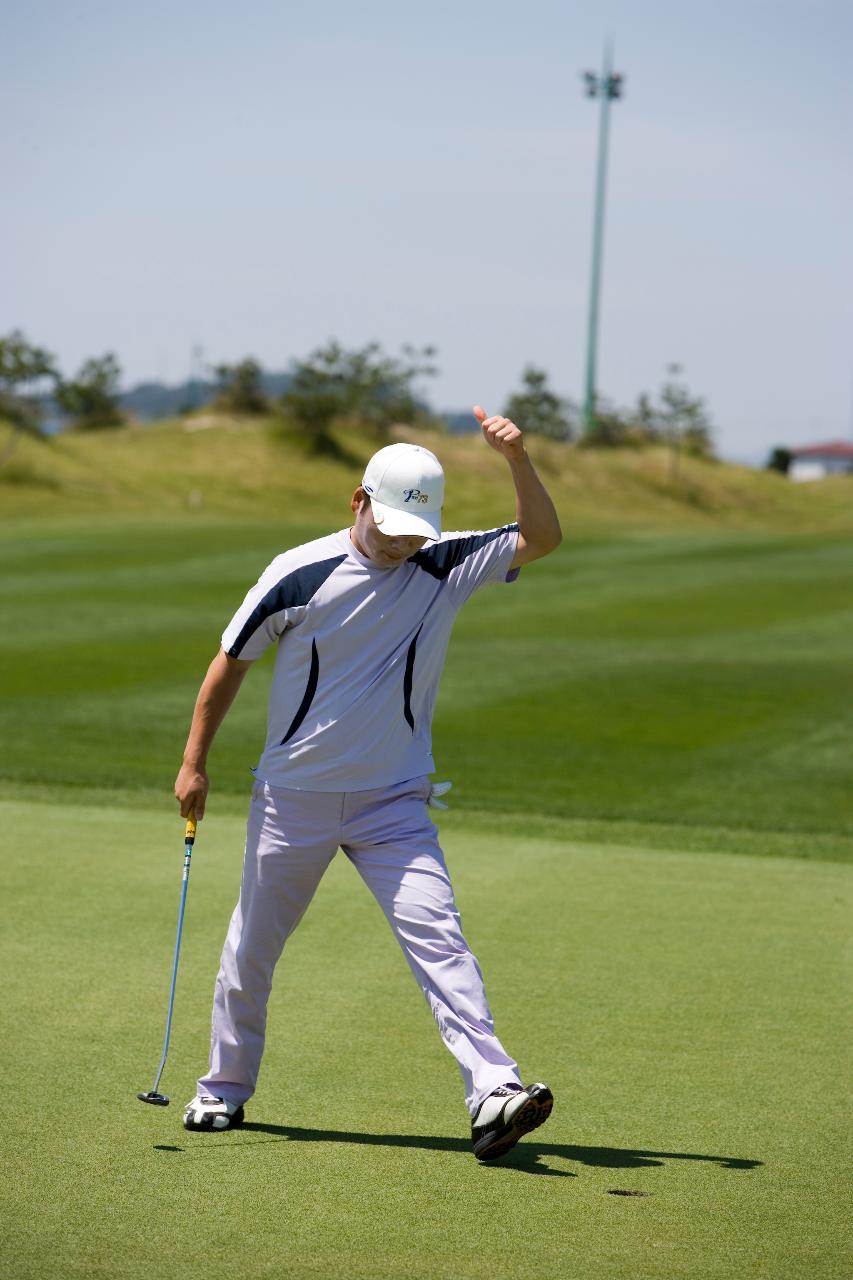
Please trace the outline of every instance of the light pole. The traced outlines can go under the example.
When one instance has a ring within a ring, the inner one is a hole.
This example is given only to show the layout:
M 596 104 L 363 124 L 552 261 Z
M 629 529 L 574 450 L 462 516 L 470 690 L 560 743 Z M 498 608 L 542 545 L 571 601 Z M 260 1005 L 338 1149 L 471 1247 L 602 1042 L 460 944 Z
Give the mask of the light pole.
M 583 415 L 585 432 L 590 433 L 595 425 L 597 337 L 603 250 L 603 234 L 609 130 L 609 118 L 610 102 L 622 96 L 623 75 L 612 72 L 612 47 L 607 41 L 604 50 L 601 76 L 591 71 L 582 72 L 587 96 L 591 98 L 600 98 L 599 128 L 590 291 L 587 334 L 587 345 Z

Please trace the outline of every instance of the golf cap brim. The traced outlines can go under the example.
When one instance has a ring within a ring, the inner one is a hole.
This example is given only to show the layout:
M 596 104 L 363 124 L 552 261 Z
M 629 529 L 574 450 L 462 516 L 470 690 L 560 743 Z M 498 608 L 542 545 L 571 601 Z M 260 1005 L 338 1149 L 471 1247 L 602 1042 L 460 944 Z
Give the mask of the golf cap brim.
M 437 541 L 441 532 L 441 510 L 419 514 L 399 510 L 383 503 L 371 496 L 370 500 L 375 524 L 382 534 L 389 537 L 402 536 L 418 536 Z

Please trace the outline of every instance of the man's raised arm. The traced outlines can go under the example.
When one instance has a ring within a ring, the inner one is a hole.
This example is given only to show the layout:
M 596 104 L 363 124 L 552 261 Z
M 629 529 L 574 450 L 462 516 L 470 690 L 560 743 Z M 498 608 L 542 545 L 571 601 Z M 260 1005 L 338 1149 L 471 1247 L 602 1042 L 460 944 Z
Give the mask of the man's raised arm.
M 475 405 L 473 411 L 481 426 L 484 438 L 494 449 L 505 457 L 511 470 L 516 492 L 516 518 L 519 528 L 518 544 L 510 569 L 516 569 L 554 551 L 563 539 L 557 514 L 552 501 L 535 470 L 525 449 L 521 430 L 504 416 L 488 417 L 481 405 Z
M 211 663 L 199 691 L 181 767 L 175 781 L 175 795 L 179 802 L 181 816 L 186 818 L 194 805 L 196 821 L 203 817 L 209 784 L 206 766 L 208 753 L 217 731 L 234 700 L 251 662 L 233 658 L 221 650 Z

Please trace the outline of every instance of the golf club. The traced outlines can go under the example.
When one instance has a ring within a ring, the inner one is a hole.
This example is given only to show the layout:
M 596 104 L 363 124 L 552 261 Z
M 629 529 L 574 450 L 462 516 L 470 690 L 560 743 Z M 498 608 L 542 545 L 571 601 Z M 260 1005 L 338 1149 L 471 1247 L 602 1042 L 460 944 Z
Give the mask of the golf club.
M 169 1106 L 169 1097 L 158 1092 L 158 1088 L 164 1068 L 168 1050 L 175 994 L 182 930 L 186 901 L 191 857 L 196 832 L 195 807 L 191 807 L 187 820 L 185 836 L 185 849 L 179 910 L 164 1042 L 160 1063 L 152 1089 L 148 1093 L 138 1092 L 136 1096 L 140 1101 L 160 1106 Z

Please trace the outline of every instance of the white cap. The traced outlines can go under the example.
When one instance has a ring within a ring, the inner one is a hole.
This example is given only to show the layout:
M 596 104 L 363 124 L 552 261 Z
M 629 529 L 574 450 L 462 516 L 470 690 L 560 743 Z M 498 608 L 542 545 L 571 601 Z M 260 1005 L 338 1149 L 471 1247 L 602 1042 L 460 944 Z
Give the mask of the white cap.
M 398 443 L 380 449 L 368 462 L 361 485 L 371 499 L 374 521 L 382 533 L 389 536 L 422 536 L 435 541 L 441 534 L 441 509 L 444 493 L 444 473 L 435 454 L 417 445 Z

